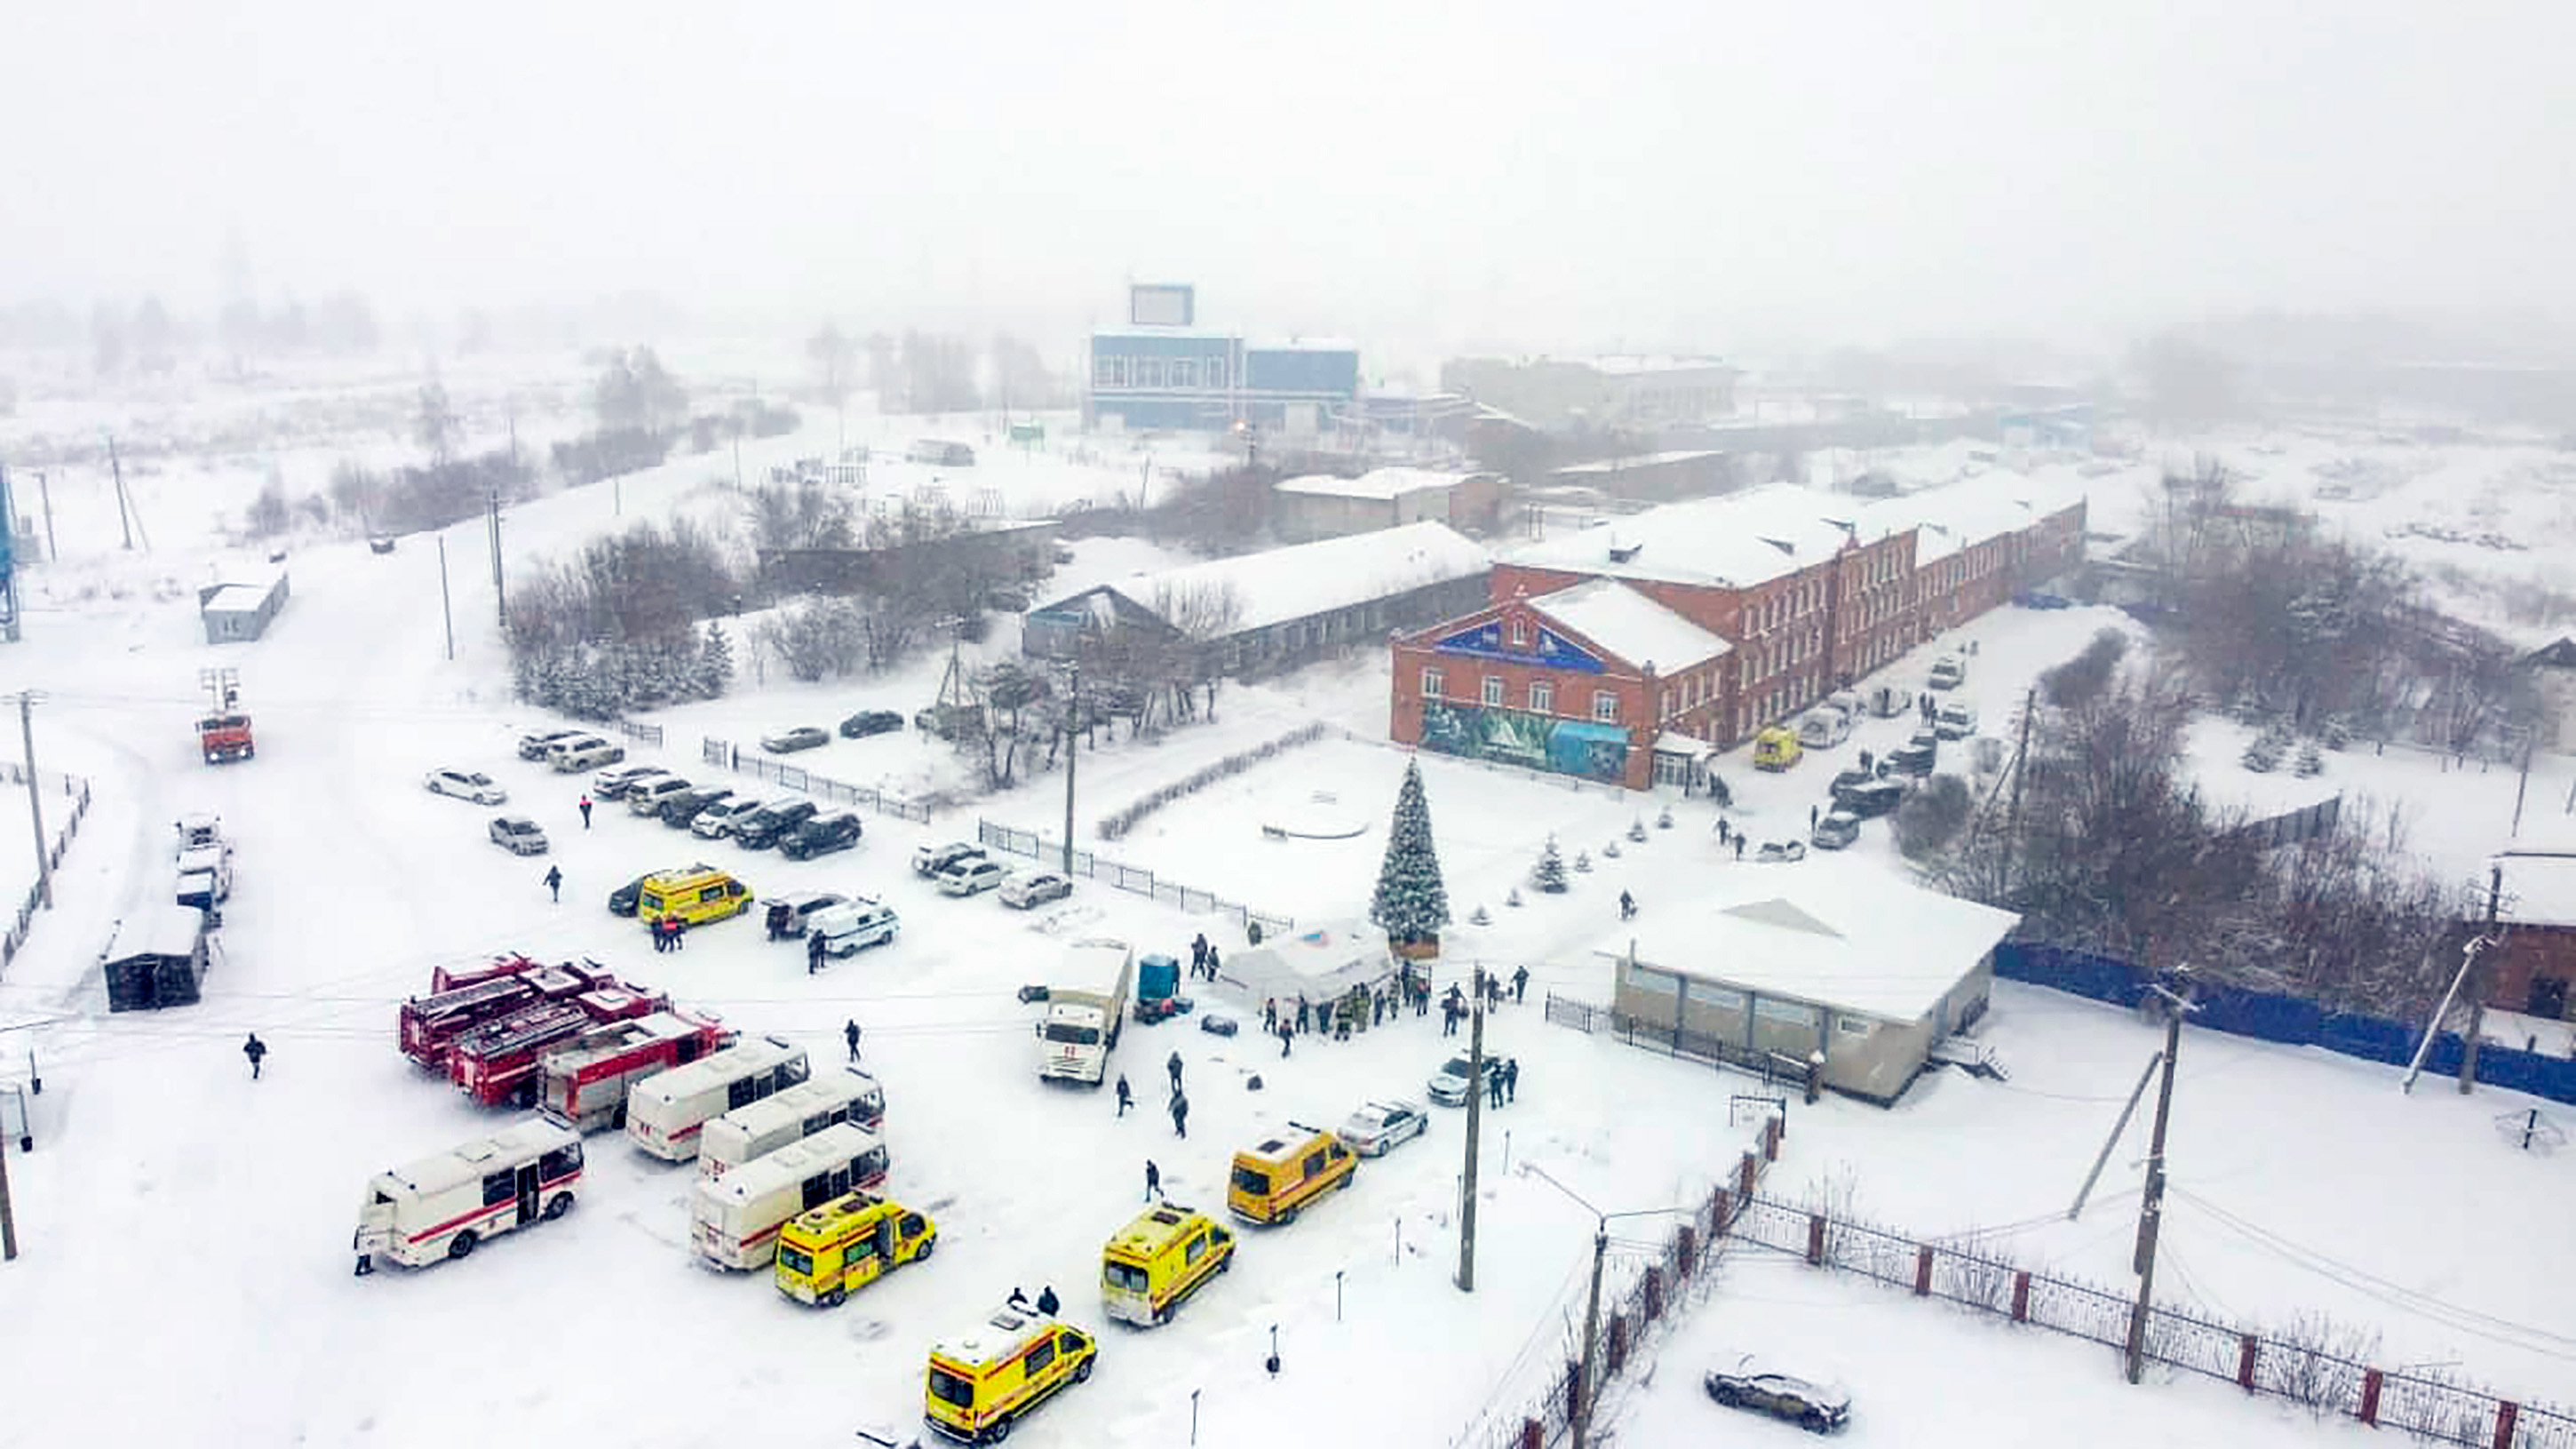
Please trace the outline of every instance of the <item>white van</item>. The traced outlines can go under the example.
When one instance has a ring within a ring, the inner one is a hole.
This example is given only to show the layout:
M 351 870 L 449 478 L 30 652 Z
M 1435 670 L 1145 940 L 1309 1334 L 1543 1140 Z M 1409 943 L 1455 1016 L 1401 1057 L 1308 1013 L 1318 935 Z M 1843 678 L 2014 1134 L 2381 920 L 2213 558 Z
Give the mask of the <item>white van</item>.
M 810 918 L 810 929 L 822 935 L 827 956 L 849 957 L 864 948 L 893 941 L 899 932 L 900 924 L 896 911 L 880 902 L 861 897 L 818 913 Z
M 846 1121 L 734 1168 L 719 1178 L 698 1180 L 692 1191 L 692 1246 L 701 1257 L 727 1268 L 754 1269 L 773 1262 L 778 1232 L 791 1217 L 855 1190 L 877 1187 L 885 1180 L 889 1160 L 885 1146 L 876 1135 Z
M 1931 667 L 1928 680 L 1930 688 L 1934 690 L 1950 690 L 1963 685 L 1967 676 L 1967 671 L 1963 658 L 1955 654 L 1939 656 Z
M 1935 727 L 1938 738 L 1942 740 L 1964 740 L 1975 734 L 1978 727 L 1978 714 L 1972 703 L 1964 699 L 1954 697 L 1939 705 L 1935 718 Z
M 1798 727 L 1798 738 L 1803 749 L 1825 749 L 1842 743 L 1851 735 L 1853 726 L 1851 715 L 1835 705 L 1827 704 L 1818 707 L 1803 718 Z
M 482 1238 L 562 1216 L 571 1209 L 583 1168 L 581 1136 L 576 1130 L 536 1118 L 491 1136 L 375 1176 L 353 1242 L 360 1276 L 372 1272 L 378 1254 L 409 1267 L 470 1255 Z
M 845 1121 L 876 1131 L 885 1113 L 883 1092 L 875 1077 L 853 1066 L 845 1066 L 713 1120 L 703 1129 L 698 1164 L 699 1177 L 717 1178 L 736 1167 Z
M 668 1161 L 688 1161 L 696 1156 L 706 1122 L 805 1081 L 809 1075 L 807 1052 L 777 1036 L 751 1038 L 693 1063 L 643 1079 L 632 1086 L 628 1100 L 627 1135 L 641 1148 Z

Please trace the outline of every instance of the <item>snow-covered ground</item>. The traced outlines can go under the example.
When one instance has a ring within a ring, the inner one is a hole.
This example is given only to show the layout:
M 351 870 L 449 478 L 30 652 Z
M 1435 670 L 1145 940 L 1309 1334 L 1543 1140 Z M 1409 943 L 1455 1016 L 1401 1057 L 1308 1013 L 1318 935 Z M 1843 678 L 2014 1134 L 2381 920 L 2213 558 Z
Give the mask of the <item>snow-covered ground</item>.
M 1118 1056 L 1141 1110 L 1036 1083 L 1021 985 L 1073 934 L 1112 930 L 1166 951 L 1216 924 L 1098 884 L 1031 916 L 929 892 L 904 867 L 913 844 L 971 832 L 975 814 L 1054 832 L 1061 775 L 918 827 L 873 817 L 857 852 L 801 864 L 705 844 L 607 807 L 583 830 L 573 780 L 515 760 L 514 735 L 549 721 L 509 700 L 479 524 L 446 529 L 458 657 L 446 660 L 432 536 L 376 557 L 354 542 L 298 545 L 293 598 L 264 642 L 205 646 L 186 587 L 261 560 L 217 545 L 209 518 L 235 503 L 150 494 L 153 552 L 118 548 L 113 503 L 56 490 L 84 545 L 48 570 L 8 677 L 49 693 L 37 719 L 46 764 L 98 780 L 99 798 L 57 881 L 61 899 L 0 986 L 1 1076 L 42 1066 L 35 1153 L 9 1162 L 24 1257 L 0 1270 L 0 1353 L 14 1388 L 0 1444 L 840 1441 L 853 1423 L 914 1421 L 925 1346 L 1020 1287 L 1052 1284 L 1087 1323 L 1100 1242 L 1139 1206 L 1148 1157 L 1175 1197 L 1215 1205 L 1230 1151 L 1285 1120 L 1332 1123 L 1365 1095 L 1413 1094 L 1450 1048 L 1434 1015 L 1332 1045 L 1133 1026 Z M 1545 990 L 1599 996 L 1619 888 L 1654 909 L 1711 870 L 1782 870 L 1719 857 L 1707 800 L 1674 802 L 1675 827 L 1655 829 L 1660 802 L 1427 758 L 1431 810 L 1460 916 L 1443 964 L 1530 962 L 1533 996 L 1491 1022 L 1490 1042 L 1523 1063 L 1522 1099 L 1491 1117 L 1481 1161 L 1478 1292 L 1453 1289 L 1462 1119 L 1454 1110 L 1293 1228 L 1247 1234 L 1239 1267 L 1161 1331 L 1109 1331 L 1100 1374 L 1029 1421 L 1023 1443 L 1166 1445 L 1304 1445 L 1325 1402 L 1344 1438 L 1433 1447 L 1523 1405 L 1580 1296 L 1591 1222 L 1520 1163 L 1534 1162 L 1611 1212 L 1689 1200 L 1734 1158 L 1749 1130 L 1726 1121 L 1737 1080 L 1541 1022 Z M 506 950 L 596 958 L 750 1031 L 787 1033 L 828 1059 L 854 1017 L 890 1096 L 891 1192 L 940 1219 L 943 1250 L 831 1313 L 797 1309 L 756 1276 L 720 1276 L 689 1261 L 683 1172 L 596 1139 L 581 1207 L 564 1223 L 498 1240 L 468 1263 L 353 1279 L 346 1244 L 370 1173 L 490 1130 L 497 1122 L 393 1051 L 394 1008 L 433 968 Z M 2381 1328 L 2391 1361 L 2451 1360 L 2522 1393 L 2564 1382 L 2570 1250 L 2556 1223 L 2576 1160 L 2511 1152 L 2492 1119 L 2530 1104 L 2503 1093 L 2396 1095 L 2388 1071 L 2340 1058 L 2194 1035 L 2175 1118 L 2174 1290 L 2251 1320 L 2318 1308 Z M 1923 1233 L 1989 1229 L 2018 1254 L 2112 1280 L 2124 1260 L 2136 1150 L 2120 1152 L 2082 1223 L 2052 1226 L 2152 1044 L 2149 1030 L 2106 1008 L 2006 985 L 1983 1034 L 2013 1079 L 1929 1078 L 1892 1113 L 1833 1100 L 1798 1114 L 1773 1190 L 1844 1180 L 1866 1210 Z M 2250 1442 L 2340 1432 L 2203 1385 L 2127 1391 L 2100 1355 L 1806 1273 L 1747 1262 L 1674 1338 L 1654 1381 L 1622 1400 L 1626 1443 L 1686 1442 L 1737 1427 L 1695 1396 L 1697 1371 L 1750 1338 L 1853 1381 L 1868 1436 L 1980 1417 L 1980 1442 Z M 1404 760 L 1384 744 L 1386 663 L 1365 657 L 1222 693 L 1217 723 L 1083 756 L 1079 829 L 1164 781 L 1319 717 L 1351 728 L 1163 809 L 1106 851 L 1234 899 L 1323 921 L 1362 914 L 1383 841 L 1267 841 L 1261 821 L 1327 795 L 1376 826 Z M 762 894 L 820 886 L 882 894 L 904 917 L 901 940 L 813 977 L 748 921 L 699 931 L 683 955 L 653 955 L 601 897 L 643 870 L 702 857 L 739 869 Z M 171 818 L 215 809 L 238 840 L 239 883 L 201 1006 L 153 1015 L 107 1015 L 95 962 L 115 918 L 165 891 Z M 698 741 L 925 701 L 944 659 L 890 677 L 805 687 L 747 677 L 735 698 L 668 712 L 669 747 L 637 756 L 694 773 Z M 543 498 L 509 510 L 504 539 L 515 570 L 629 519 L 720 505 L 730 456 Z M 2027 681 L 2119 615 L 2003 610 L 1932 648 L 1976 644 L 1970 683 L 1994 731 Z M 421 791 L 420 771 L 446 762 L 491 771 L 550 833 L 569 888 L 550 905 L 535 862 L 489 845 L 483 810 Z M 1912 729 L 1898 718 L 1779 777 L 1720 762 L 1755 839 L 1794 837 L 1842 760 Z M 198 764 L 191 729 L 202 666 L 235 666 L 262 742 L 256 762 L 216 770 Z M 801 756 L 819 774 L 898 787 L 939 778 L 935 749 L 906 732 Z M 1549 832 L 1594 861 L 1568 896 L 1503 903 Z M 1059 585 L 1160 566 L 1159 550 L 1110 539 L 1082 544 Z M 1994 1419 L 1955 1412 L 1961 1383 L 2006 1372 L 2041 1404 Z M 1184 1142 L 1160 1112 L 1162 1060 L 1179 1052 L 1195 1106 Z M 744 453 L 745 470 L 820 451 L 814 426 Z M 2460 791 L 2396 776 L 2432 820 Z M 254 1085 L 237 1048 L 254 1029 L 275 1049 Z

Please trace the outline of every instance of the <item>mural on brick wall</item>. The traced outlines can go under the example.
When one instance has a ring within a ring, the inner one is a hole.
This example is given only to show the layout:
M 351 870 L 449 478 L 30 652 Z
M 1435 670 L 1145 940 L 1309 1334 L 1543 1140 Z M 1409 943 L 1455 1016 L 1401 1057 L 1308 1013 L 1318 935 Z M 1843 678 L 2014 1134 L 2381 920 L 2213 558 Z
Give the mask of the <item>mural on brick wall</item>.
M 1421 743 L 1423 747 L 1446 754 L 1612 782 L 1623 780 L 1629 747 L 1625 731 L 1616 726 L 1565 720 L 1514 710 L 1425 702 Z

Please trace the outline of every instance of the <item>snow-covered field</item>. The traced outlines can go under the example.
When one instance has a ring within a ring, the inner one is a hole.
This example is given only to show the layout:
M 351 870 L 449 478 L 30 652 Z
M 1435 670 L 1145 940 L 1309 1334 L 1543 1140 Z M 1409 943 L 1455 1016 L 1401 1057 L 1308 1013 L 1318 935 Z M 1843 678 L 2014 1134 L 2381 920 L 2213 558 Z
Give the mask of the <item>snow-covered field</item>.
M 1132 1026 L 1117 1060 L 1141 1101 L 1122 1121 L 1107 1096 L 1041 1089 L 1017 988 L 1070 936 L 1108 930 L 1168 951 L 1215 924 L 1098 884 L 1036 914 L 936 896 L 904 868 L 913 844 L 971 833 L 975 814 L 1051 833 L 1061 827 L 1060 774 L 921 827 L 872 818 L 857 852 L 799 864 L 687 839 L 609 807 L 584 831 L 574 781 L 515 760 L 513 737 L 547 721 L 509 700 L 479 524 L 447 529 L 458 658 L 446 660 L 431 536 L 379 558 L 353 542 L 299 544 L 292 600 L 262 643 L 204 646 L 184 587 L 259 560 L 216 546 L 212 516 L 248 498 L 147 494 L 154 552 L 118 548 L 113 503 L 57 485 L 69 563 L 43 570 L 26 640 L 0 657 L 12 684 L 38 688 L 44 761 L 100 784 L 49 913 L 0 990 L 0 1077 L 42 1066 L 35 1153 L 9 1161 L 24 1256 L 0 1272 L 0 1355 L 13 1386 L 0 1443 L 844 1442 L 852 1424 L 916 1422 L 925 1347 L 1022 1287 L 1052 1286 L 1092 1325 L 1099 1243 L 1139 1206 L 1149 1157 L 1176 1198 L 1215 1206 L 1229 1153 L 1284 1120 L 1331 1124 L 1366 1095 L 1418 1095 L 1447 1050 L 1435 1014 L 1331 1045 Z M 1481 1165 L 1478 1292 L 1453 1289 L 1462 1114 L 1437 1108 L 1432 1135 L 1364 1168 L 1352 1190 L 1286 1230 L 1247 1233 L 1239 1267 L 1157 1332 L 1108 1331 L 1100 1373 L 1026 1424 L 1032 1445 L 1186 1445 L 1302 1446 L 1317 1435 L 1429 1449 L 1523 1405 L 1581 1292 L 1591 1221 L 1519 1164 L 1535 1162 L 1609 1212 L 1696 1197 L 1746 1141 L 1725 1110 L 1740 1081 L 1543 1023 L 1544 990 L 1599 996 L 1619 888 L 1652 910 L 1713 870 L 1792 870 L 1719 857 L 1707 800 L 1660 802 L 1426 758 L 1432 812 L 1461 923 L 1442 966 L 1529 962 L 1532 1000 L 1499 1013 L 1489 1039 L 1524 1065 L 1521 1100 L 1489 1118 Z M 497 1123 L 393 1051 L 394 1008 L 433 968 L 507 950 L 600 960 L 749 1031 L 786 1033 L 831 1060 L 852 1018 L 889 1093 L 890 1192 L 940 1220 L 942 1252 L 826 1313 L 691 1263 L 682 1171 L 595 1139 L 582 1204 L 565 1222 L 497 1240 L 469 1262 L 354 1279 L 347 1246 L 366 1177 Z M 2560 1225 L 2576 1159 L 2510 1152 L 2490 1119 L 2528 1104 L 2501 1093 L 2397 1095 L 2387 1071 L 2331 1056 L 2196 1035 L 2186 1045 L 2174 1130 L 2173 1291 L 2261 1322 L 2313 1307 L 2381 1328 L 2390 1361 L 2453 1360 L 2515 1392 L 2549 1393 L 2566 1381 L 2576 1260 Z M 1620 1440 L 1645 1446 L 1772 1431 L 1700 1400 L 1699 1371 L 1757 1345 L 1853 1383 L 1861 1442 L 2290 1443 L 2343 1432 L 2203 1384 L 2128 1390 L 2098 1352 L 1748 1257 L 1618 1405 Z M 2117 1280 L 2139 1173 L 2124 1149 L 2080 1224 L 2053 1225 L 2153 1042 L 2123 1014 L 2008 985 L 1982 1034 L 2013 1079 L 1929 1078 L 1893 1112 L 1833 1100 L 1798 1113 L 1774 1191 L 1844 1180 L 1864 1209 L 1925 1234 L 1988 1229 L 2019 1256 Z M 1083 756 L 1079 826 L 1211 760 L 1323 717 L 1363 735 L 1306 746 L 1164 809 L 1105 852 L 1225 896 L 1320 922 L 1363 914 L 1403 756 L 1384 746 L 1385 662 L 1363 658 L 1222 694 L 1218 723 Z M 747 921 L 698 931 L 683 955 L 655 955 L 601 897 L 645 869 L 701 858 L 738 868 L 762 895 L 820 886 L 880 894 L 903 914 L 902 939 L 815 976 Z M 155 1015 L 107 1015 L 94 963 L 114 919 L 165 890 L 170 819 L 215 809 L 239 843 L 239 882 L 203 1005 Z M 738 740 L 867 705 L 917 708 L 944 660 L 891 677 L 806 687 L 746 678 L 735 698 L 668 713 L 669 748 L 637 756 L 694 773 L 700 734 Z M 714 504 L 710 458 L 512 508 L 504 529 L 513 569 L 630 519 Z M 2030 678 L 2120 615 L 2003 610 L 1959 633 L 1991 732 Z M 420 771 L 447 762 L 492 772 L 551 834 L 568 889 L 550 905 L 535 862 L 490 846 L 481 809 L 421 791 Z M 1902 738 L 1902 718 L 1778 777 L 1720 761 L 1755 839 L 1794 837 L 1843 758 Z M 262 741 L 256 762 L 210 770 L 194 754 L 197 669 L 236 666 Z M 2480 836 L 2497 802 L 2391 759 L 2335 764 L 2411 797 L 2425 835 Z M 910 733 L 816 750 L 798 762 L 852 784 L 937 782 L 946 764 Z M 1548 833 L 1595 865 L 1566 897 L 1504 902 Z M 1322 792 L 1372 827 L 1348 842 L 1265 840 L 1262 820 L 1315 807 Z M 1166 561 L 1147 545 L 1089 541 L 1056 582 L 1068 588 Z M 1056 477 L 1110 478 L 1065 438 L 1010 494 L 1056 506 Z M 1179 1052 L 1194 1105 L 1185 1142 L 1160 1112 L 1162 1060 Z M 813 427 L 743 452 L 745 469 L 822 450 Z M 2022 1402 L 1992 1415 L 1961 1410 L 1966 1385 L 2012 1381 Z M 238 1049 L 253 1030 L 275 1049 L 254 1085 Z M 869 419 L 870 437 L 941 431 Z M 1878 824 L 1859 853 L 1891 854 Z

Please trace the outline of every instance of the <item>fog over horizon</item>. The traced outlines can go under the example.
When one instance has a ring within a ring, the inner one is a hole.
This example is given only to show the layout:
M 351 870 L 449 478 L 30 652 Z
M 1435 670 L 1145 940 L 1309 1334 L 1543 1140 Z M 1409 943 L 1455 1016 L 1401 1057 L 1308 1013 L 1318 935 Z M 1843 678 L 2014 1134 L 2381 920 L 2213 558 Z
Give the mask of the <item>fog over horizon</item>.
M 1467 8 L 1329 0 L 1281 8 L 1202 4 L 691 7 L 458 0 L 430 10 L 251 0 L 225 8 L 108 3 L 23 9 L 0 90 L 3 301 L 164 295 L 174 308 L 209 308 L 244 281 L 259 300 L 356 288 L 397 314 L 651 291 L 698 315 L 843 320 L 862 329 L 959 318 L 1041 333 L 1051 355 L 1089 323 L 1118 321 L 1128 280 L 1195 283 L 1204 320 L 1266 332 L 1352 335 L 1366 348 L 1738 348 L 1755 339 L 1879 342 L 1914 335 L 2026 335 L 2082 344 L 2212 311 L 2445 309 L 2530 318 L 2576 311 L 2576 109 L 2560 71 L 2576 47 L 2576 8 L 2529 3 L 2291 5 L 2190 0 L 1780 7 L 1677 5 L 1579 12 L 1517 0 Z

